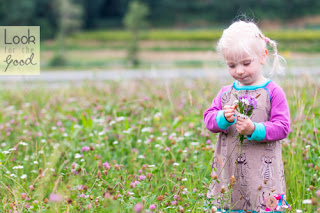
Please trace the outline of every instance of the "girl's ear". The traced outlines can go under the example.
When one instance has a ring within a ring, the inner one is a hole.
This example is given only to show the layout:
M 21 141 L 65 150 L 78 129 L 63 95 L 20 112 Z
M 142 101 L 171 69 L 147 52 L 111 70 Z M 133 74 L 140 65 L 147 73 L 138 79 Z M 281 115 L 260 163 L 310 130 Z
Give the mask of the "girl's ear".
M 268 51 L 266 48 L 263 52 L 262 57 L 261 55 L 261 60 L 260 61 L 261 65 L 264 65 L 265 64 L 267 59 Z

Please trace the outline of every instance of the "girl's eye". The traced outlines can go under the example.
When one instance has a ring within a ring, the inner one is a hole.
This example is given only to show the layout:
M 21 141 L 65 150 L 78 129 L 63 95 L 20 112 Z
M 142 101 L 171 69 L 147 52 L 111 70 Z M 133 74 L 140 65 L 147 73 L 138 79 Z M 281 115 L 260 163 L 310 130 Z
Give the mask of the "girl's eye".
M 249 66 L 251 63 L 251 61 L 246 61 L 244 62 L 243 63 L 244 66 Z
M 235 65 L 229 64 L 228 66 L 231 68 L 235 68 Z

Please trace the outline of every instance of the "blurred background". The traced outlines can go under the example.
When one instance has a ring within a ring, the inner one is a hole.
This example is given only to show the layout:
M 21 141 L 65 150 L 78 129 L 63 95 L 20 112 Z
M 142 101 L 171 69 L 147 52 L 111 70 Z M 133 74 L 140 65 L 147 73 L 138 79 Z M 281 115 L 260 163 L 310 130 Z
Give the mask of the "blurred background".
M 283 0 L 232 0 L 228 1 L 208 0 L 183 0 L 178 1 L 166 0 L 138 0 L 134 1 L 124 0 L 2 0 L 0 4 L 0 24 L 5 26 L 34 25 L 40 26 L 41 32 L 41 71 L 80 70 L 86 71 L 99 70 L 117 70 L 140 69 L 147 70 L 191 68 L 210 69 L 224 66 L 215 51 L 215 45 L 222 33 L 222 30 L 235 20 L 240 19 L 254 20 L 261 28 L 265 35 L 279 43 L 279 51 L 287 60 L 289 67 L 320 67 L 320 0 L 297 0 L 293 1 Z

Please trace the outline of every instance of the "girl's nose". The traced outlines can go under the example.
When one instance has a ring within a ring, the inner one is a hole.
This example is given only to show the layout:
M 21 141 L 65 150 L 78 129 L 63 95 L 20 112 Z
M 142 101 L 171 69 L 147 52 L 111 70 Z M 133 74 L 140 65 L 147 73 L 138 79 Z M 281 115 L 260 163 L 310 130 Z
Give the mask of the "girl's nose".
M 244 72 L 244 70 L 239 66 L 237 66 L 236 71 L 236 72 L 238 75 L 242 75 Z

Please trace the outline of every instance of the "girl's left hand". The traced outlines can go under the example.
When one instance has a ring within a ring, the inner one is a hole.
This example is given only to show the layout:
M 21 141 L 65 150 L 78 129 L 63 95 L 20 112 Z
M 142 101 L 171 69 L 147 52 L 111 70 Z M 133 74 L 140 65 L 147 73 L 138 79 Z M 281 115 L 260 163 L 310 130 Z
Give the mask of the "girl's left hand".
M 255 129 L 254 123 L 252 122 L 250 118 L 247 118 L 247 119 L 237 116 L 236 127 L 237 130 L 240 134 L 245 135 L 252 135 Z

